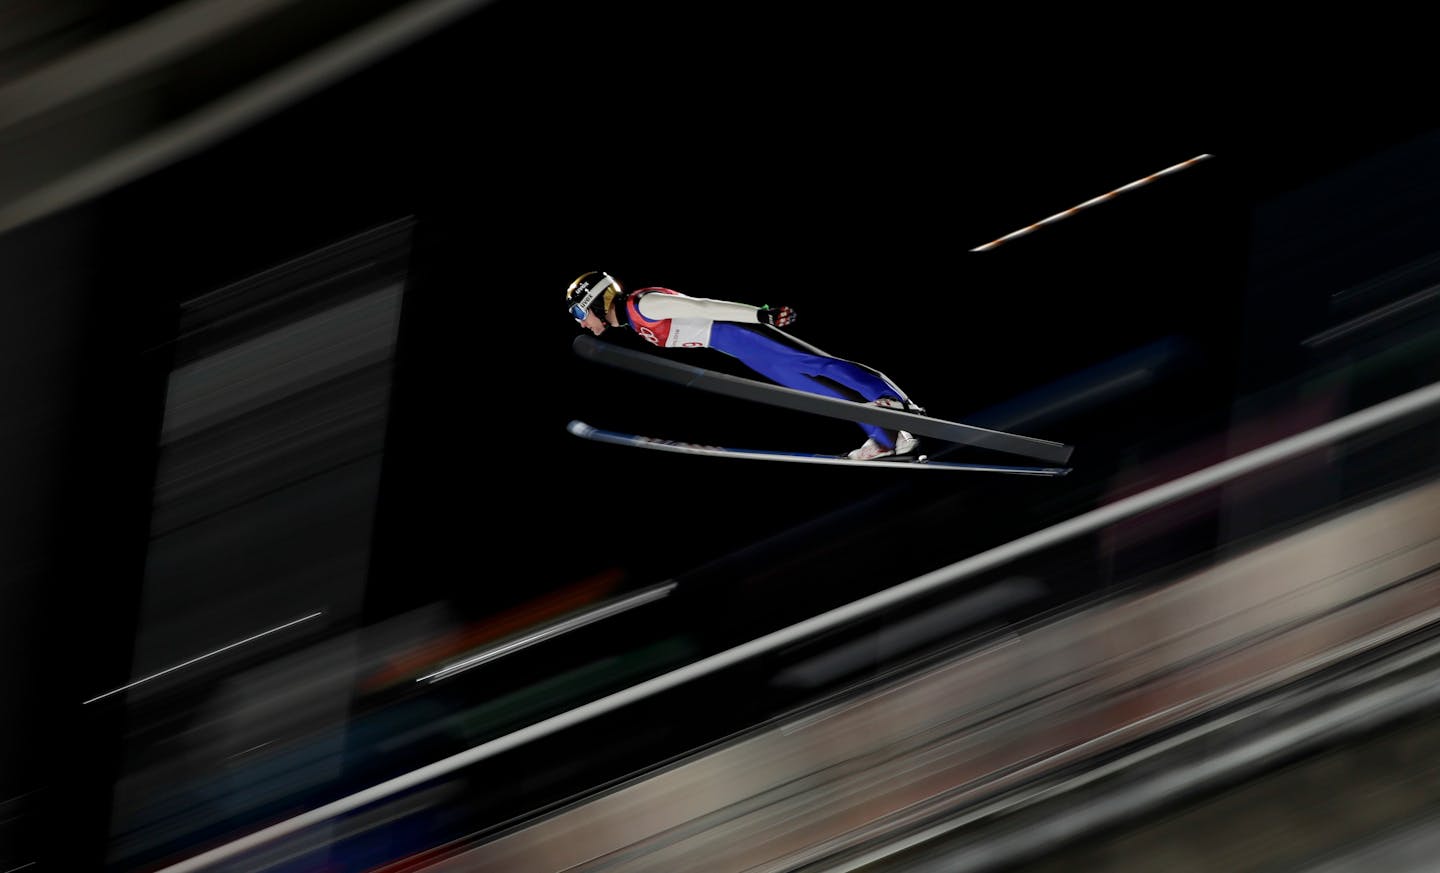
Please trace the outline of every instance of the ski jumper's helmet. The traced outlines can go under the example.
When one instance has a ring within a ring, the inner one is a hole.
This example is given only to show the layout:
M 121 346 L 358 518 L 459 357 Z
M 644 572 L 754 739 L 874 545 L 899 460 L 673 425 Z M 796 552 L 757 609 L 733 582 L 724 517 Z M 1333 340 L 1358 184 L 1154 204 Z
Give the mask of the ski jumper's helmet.
M 603 320 L 606 309 L 616 297 L 623 293 L 620 284 L 609 274 L 598 271 L 591 271 L 581 275 L 571 283 L 566 293 L 567 303 L 571 316 L 578 322 L 582 322 L 588 312 L 593 312 Z

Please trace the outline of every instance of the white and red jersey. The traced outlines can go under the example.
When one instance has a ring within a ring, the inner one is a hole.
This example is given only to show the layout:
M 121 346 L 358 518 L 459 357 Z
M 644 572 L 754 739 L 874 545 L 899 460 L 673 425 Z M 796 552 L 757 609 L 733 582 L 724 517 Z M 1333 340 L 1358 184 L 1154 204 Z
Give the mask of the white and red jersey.
M 662 347 L 708 348 L 711 344 L 712 326 L 717 321 L 759 324 L 758 307 L 726 301 L 690 297 L 667 287 L 647 287 L 636 291 L 629 295 L 625 305 L 630 328 L 648 341 Z

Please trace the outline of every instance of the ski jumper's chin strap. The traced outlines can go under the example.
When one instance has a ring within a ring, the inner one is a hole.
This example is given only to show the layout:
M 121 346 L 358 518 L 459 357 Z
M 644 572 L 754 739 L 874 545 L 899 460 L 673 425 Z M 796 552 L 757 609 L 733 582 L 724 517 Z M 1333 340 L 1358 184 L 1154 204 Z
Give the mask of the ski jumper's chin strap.
M 628 311 L 628 302 L 633 292 L 629 291 L 624 291 L 613 299 L 611 309 L 614 313 L 619 326 L 622 327 L 629 327 L 630 323 Z

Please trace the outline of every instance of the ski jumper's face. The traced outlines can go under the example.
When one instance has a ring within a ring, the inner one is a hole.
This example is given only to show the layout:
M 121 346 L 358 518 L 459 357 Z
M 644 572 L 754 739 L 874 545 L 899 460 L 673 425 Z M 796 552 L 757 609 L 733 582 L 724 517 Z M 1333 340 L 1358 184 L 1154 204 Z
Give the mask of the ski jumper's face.
M 587 313 L 585 319 L 579 323 L 597 336 L 603 333 L 609 325 L 592 311 Z
M 612 303 L 605 308 L 605 314 L 603 318 L 592 312 L 587 312 L 585 319 L 578 323 L 591 331 L 594 335 L 599 336 L 609 327 L 620 327 L 620 323 L 615 313 L 614 304 Z

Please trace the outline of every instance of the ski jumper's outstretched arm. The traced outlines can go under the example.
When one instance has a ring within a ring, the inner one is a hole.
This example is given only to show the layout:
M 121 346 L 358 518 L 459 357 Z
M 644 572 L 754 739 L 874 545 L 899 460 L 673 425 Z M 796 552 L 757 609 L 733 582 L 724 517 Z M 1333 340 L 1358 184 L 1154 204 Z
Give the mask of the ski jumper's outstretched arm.
M 649 294 L 636 302 L 643 315 L 651 319 L 703 319 L 716 321 L 783 326 L 794 322 L 795 312 L 789 307 L 771 308 L 709 298 L 699 298 L 676 294 Z

